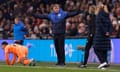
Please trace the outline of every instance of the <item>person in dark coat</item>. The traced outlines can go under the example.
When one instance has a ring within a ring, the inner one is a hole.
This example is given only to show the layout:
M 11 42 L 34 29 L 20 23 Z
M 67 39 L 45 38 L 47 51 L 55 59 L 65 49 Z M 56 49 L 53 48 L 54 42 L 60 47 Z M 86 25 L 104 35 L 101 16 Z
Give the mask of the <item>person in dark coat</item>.
M 84 61 L 81 66 L 80 64 L 80 67 L 83 68 L 87 67 L 87 63 L 89 55 L 89 52 L 93 44 L 93 40 L 95 32 L 95 26 L 96 28 L 95 24 L 96 26 L 95 22 L 96 18 L 95 11 L 95 6 L 93 5 L 91 5 L 89 9 L 89 14 L 88 14 L 86 19 L 88 20 L 87 25 L 88 23 L 88 35 L 87 42 L 85 48 Z
M 107 6 L 106 6 L 101 3 L 97 8 L 96 13 L 96 29 L 94 39 L 93 47 L 96 54 L 101 64 L 97 67 L 100 69 L 104 69 L 107 65 L 108 67 L 107 53 L 110 49 L 111 51 L 111 45 L 110 36 L 112 25 L 110 20 L 108 11 Z
M 51 21 L 52 23 L 52 30 L 54 42 L 55 48 L 57 54 L 57 58 L 58 60 L 56 65 L 64 66 L 65 64 L 65 53 L 64 46 L 65 42 L 64 44 L 65 39 L 66 21 L 67 18 L 70 17 L 74 16 L 80 13 L 81 12 L 83 12 L 79 10 L 72 12 L 66 12 L 61 9 L 59 4 L 54 4 L 52 8 L 52 12 L 46 15 L 41 14 L 43 15 L 39 14 L 40 15 L 36 14 L 38 15 L 33 15 L 33 16 L 38 18 L 47 19 Z

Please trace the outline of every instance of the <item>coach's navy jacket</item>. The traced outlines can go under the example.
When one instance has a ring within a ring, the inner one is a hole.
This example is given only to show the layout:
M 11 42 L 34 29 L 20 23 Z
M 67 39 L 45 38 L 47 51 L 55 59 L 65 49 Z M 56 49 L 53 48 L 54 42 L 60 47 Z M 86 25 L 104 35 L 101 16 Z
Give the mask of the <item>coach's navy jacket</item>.
M 66 12 L 61 9 L 60 10 L 58 13 L 51 12 L 50 14 L 44 15 L 39 14 L 41 15 L 34 15 L 34 17 L 45 19 L 47 19 L 51 21 L 52 23 L 52 30 L 53 34 L 65 34 L 65 30 L 66 26 L 65 23 L 66 25 L 66 18 L 74 16 L 80 13 L 81 11 L 80 10 L 73 12 Z

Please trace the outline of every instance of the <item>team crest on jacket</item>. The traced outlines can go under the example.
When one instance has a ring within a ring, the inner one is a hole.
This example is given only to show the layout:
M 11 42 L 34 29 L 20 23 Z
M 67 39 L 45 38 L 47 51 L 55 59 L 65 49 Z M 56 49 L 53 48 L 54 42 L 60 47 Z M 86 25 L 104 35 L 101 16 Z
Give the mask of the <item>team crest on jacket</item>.
M 61 14 L 59 12 L 58 17 L 61 17 Z

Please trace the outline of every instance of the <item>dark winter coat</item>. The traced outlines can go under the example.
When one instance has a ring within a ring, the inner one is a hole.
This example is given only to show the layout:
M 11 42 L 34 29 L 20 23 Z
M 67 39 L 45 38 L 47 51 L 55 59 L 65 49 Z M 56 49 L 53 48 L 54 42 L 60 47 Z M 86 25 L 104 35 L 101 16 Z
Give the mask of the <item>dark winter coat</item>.
M 93 46 L 95 49 L 104 50 L 110 50 L 111 48 L 111 46 L 110 37 L 105 35 L 107 31 L 108 32 L 111 33 L 112 24 L 111 23 L 109 16 L 109 14 L 105 12 L 102 10 L 101 10 L 96 17 L 96 29 L 95 33 Z

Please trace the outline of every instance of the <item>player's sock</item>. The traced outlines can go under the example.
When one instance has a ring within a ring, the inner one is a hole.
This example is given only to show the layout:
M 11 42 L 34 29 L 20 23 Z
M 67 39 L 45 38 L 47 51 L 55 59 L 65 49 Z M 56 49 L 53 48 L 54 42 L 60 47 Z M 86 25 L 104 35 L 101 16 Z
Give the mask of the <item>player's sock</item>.
M 29 66 L 35 66 L 36 63 L 34 59 L 32 59 L 34 58 L 30 59 L 30 63 Z

